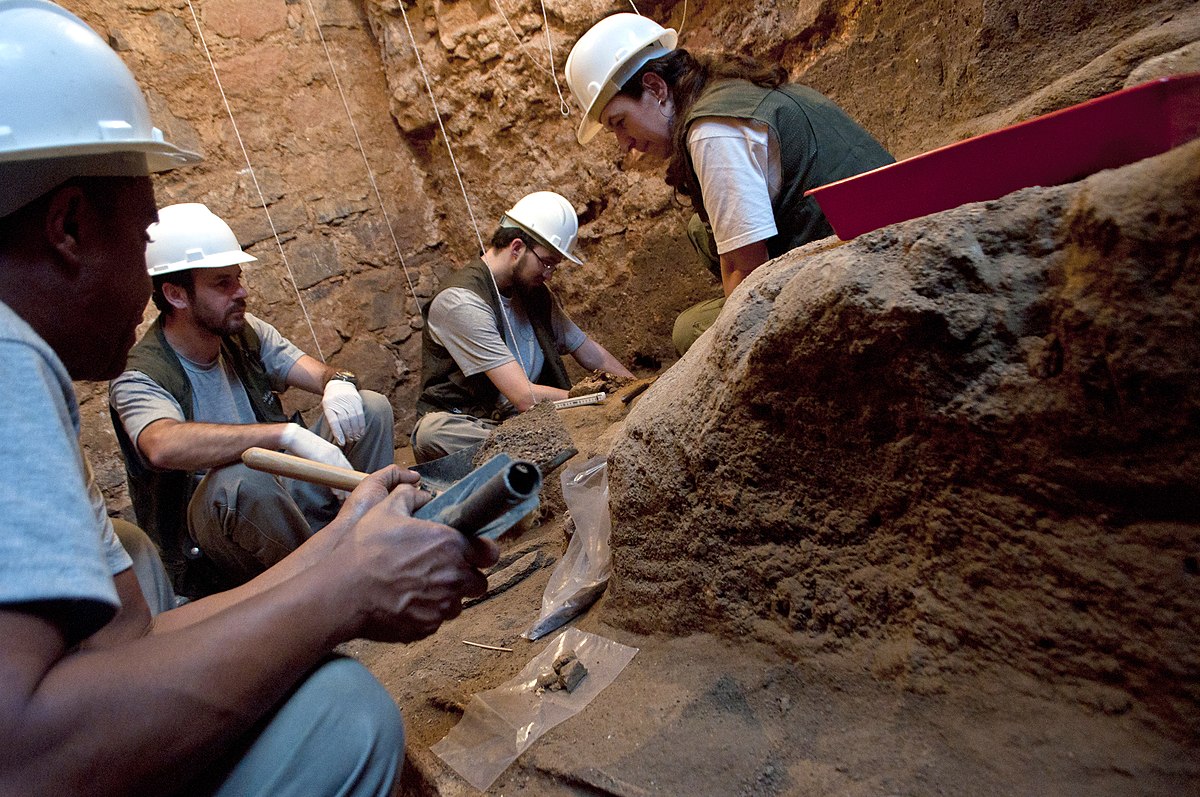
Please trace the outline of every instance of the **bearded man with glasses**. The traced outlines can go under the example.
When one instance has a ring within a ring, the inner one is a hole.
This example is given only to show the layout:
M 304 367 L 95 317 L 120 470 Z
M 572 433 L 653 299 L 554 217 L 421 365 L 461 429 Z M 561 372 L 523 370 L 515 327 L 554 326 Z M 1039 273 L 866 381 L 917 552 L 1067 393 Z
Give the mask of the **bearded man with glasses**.
M 569 353 L 583 368 L 629 378 L 633 375 L 603 347 L 574 324 L 546 285 L 563 261 L 582 262 L 573 251 L 578 232 L 578 219 L 571 204 L 558 193 L 543 191 L 527 195 L 505 213 L 483 256 L 446 278 L 424 311 L 422 391 L 416 407 L 419 417 L 412 434 L 412 447 L 418 463 L 453 453 L 485 439 L 500 422 L 543 401 L 566 398 L 571 385 L 561 357 Z

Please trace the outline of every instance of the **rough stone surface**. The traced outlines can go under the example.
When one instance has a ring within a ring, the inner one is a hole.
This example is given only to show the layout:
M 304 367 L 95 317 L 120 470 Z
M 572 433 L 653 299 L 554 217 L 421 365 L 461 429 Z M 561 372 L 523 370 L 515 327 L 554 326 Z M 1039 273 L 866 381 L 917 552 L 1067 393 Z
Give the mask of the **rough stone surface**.
M 1196 551 L 1200 548 L 1200 320 L 1200 141 L 1154 159 L 1054 189 L 1033 189 L 867 234 L 846 245 L 813 244 L 755 272 L 716 325 L 648 391 L 630 416 L 610 459 L 616 586 L 606 619 L 637 632 L 680 634 L 701 631 L 760 638 L 798 657 L 830 649 L 859 649 L 876 675 L 932 690 L 945 672 L 1001 663 L 1048 682 L 1072 685 L 1079 699 L 1140 716 L 1182 739 L 1197 738 L 1200 661 Z

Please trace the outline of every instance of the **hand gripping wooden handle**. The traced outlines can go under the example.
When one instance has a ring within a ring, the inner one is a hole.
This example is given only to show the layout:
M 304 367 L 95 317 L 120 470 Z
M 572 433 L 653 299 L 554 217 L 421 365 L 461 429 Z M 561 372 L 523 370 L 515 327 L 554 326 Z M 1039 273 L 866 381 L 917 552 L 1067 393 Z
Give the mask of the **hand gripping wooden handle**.
M 248 467 L 276 475 L 293 478 L 328 487 L 348 491 L 352 491 L 368 474 L 349 469 L 329 465 L 293 455 L 257 447 L 250 447 L 243 453 L 242 460 Z

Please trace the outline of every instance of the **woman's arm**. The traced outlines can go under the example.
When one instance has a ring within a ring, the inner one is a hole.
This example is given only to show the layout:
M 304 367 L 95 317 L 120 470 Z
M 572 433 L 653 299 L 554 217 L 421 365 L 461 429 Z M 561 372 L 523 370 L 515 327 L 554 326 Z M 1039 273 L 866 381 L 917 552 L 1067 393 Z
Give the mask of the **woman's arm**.
M 750 272 L 769 259 L 767 248 L 765 241 L 758 241 L 720 255 L 723 292 L 727 298 L 740 283 L 741 283 Z

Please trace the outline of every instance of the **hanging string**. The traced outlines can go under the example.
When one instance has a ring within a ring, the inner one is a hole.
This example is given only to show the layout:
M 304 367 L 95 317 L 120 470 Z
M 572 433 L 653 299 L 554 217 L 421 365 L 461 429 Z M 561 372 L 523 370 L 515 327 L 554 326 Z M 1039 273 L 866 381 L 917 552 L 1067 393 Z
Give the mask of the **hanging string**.
M 532 56 L 526 48 L 519 34 L 512 24 L 500 0 L 493 0 L 495 5 L 506 25 L 512 34 L 517 43 L 518 47 L 525 56 L 536 66 L 542 71 L 548 73 L 553 76 L 553 69 L 546 66 Z
M 325 359 L 313 323 L 300 291 L 293 271 L 289 263 L 255 172 L 222 84 L 213 58 L 206 41 L 199 18 L 191 0 L 186 0 L 196 26 L 200 41 L 214 77 L 217 87 L 248 169 L 252 182 L 257 193 L 290 281 L 313 339 L 319 359 L 324 363 Z
M 453 167 L 479 244 L 481 254 L 487 251 L 471 206 L 462 176 L 453 153 L 453 148 L 437 107 L 430 80 L 422 60 L 402 1 L 400 8 L 413 52 L 427 90 L 435 118 L 438 122 Z M 512 324 L 505 309 L 495 277 L 490 268 L 486 268 L 500 303 L 502 321 L 508 332 L 508 339 L 513 343 L 510 347 L 528 380 L 528 369 L 519 350 L 519 345 L 516 340 Z M 536 402 L 532 382 L 529 382 L 531 404 Z
M 436 104 L 429 77 L 424 65 L 404 7 L 404 1 L 400 1 L 399 6 L 417 64 L 425 84 L 438 125 L 448 152 L 453 169 L 458 180 L 467 210 L 479 244 L 479 250 L 481 254 L 486 248 L 476 220 L 462 176 L 456 161 L 450 141 Z
M 543 25 L 546 38 L 548 54 L 551 66 L 551 74 L 560 102 L 560 114 L 564 117 L 569 117 L 570 113 L 570 108 L 562 93 L 554 68 L 554 56 L 550 30 L 545 3 L 545 0 L 540 0 L 543 21 Z
M 683 10 L 682 19 L 678 29 L 677 34 L 681 37 L 686 23 L 688 8 L 688 0 L 684 0 L 683 5 Z M 630 4 L 633 8 L 634 12 L 641 16 L 641 14 L 632 0 L 630 0 Z
M 547 45 L 550 61 L 549 69 L 531 56 L 519 34 L 514 27 L 499 0 L 493 0 L 499 13 L 516 40 L 519 49 L 531 62 L 541 70 L 548 73 L 552 79 L 560 101 L 560 112 L 563 117 L 570 117 L 570 107 L 563 94 L 554 68 L 554 58 L 544 0 L 541 0 L 541 7 L 547 39 Z
M 398 257 L 411 296 L 419 311 L 419 303 L 414 284 L 406 264 L 391 221 L 381 196 L 375 175 L 369 161 L 352 112 L 349 105 L 321 27 L 320 21 L 312 0 L 308 0 L 307 4 L 325 54 L 347 117 L 366 170 L 369 181 Z

